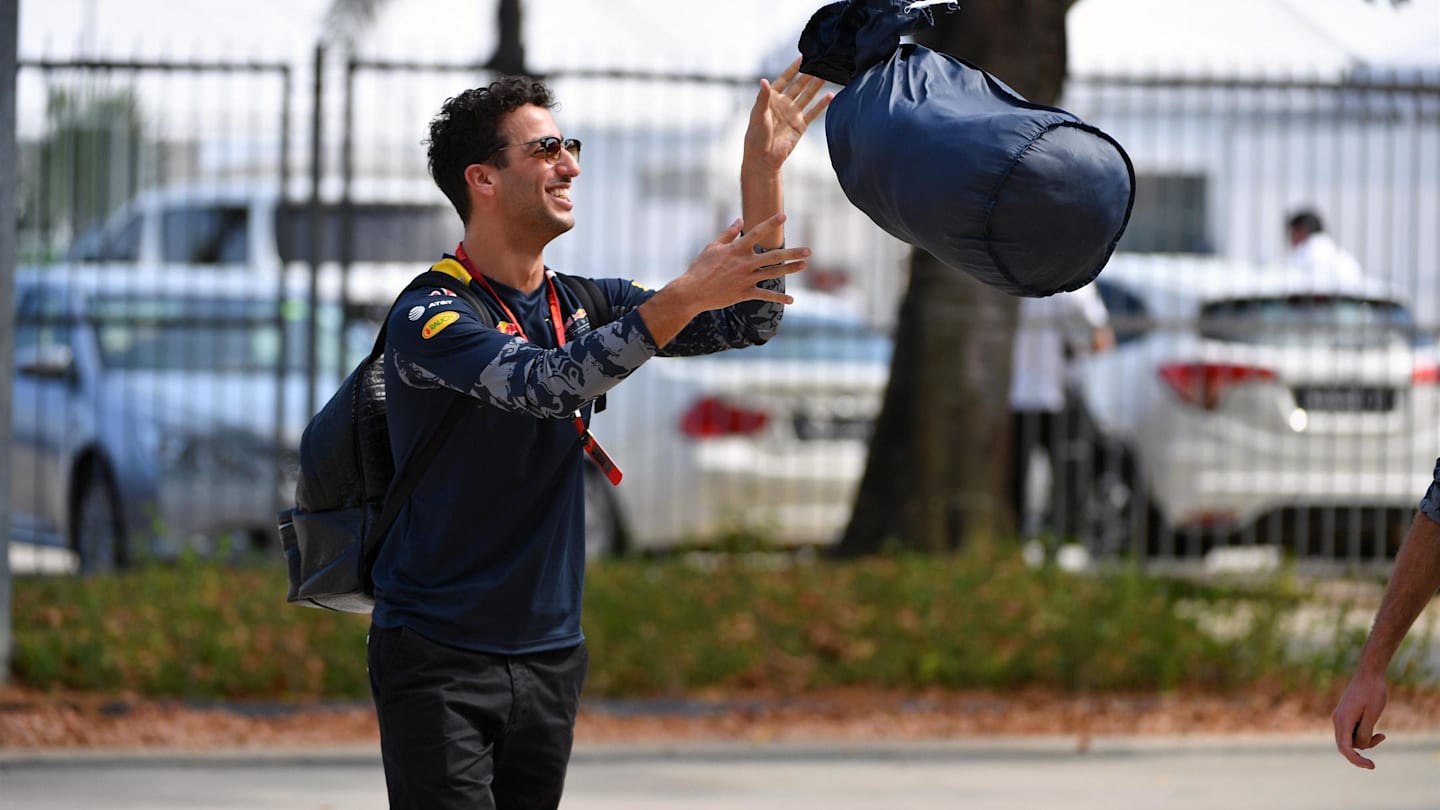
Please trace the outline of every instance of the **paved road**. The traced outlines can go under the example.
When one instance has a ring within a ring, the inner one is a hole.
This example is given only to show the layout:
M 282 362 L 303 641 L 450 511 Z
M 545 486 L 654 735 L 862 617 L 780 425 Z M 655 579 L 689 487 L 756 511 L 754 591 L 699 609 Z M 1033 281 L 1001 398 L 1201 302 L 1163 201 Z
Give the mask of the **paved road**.
M 1253 740 L 1097 740 L 1086 753 L 1076 753 L 1073 740 L 999 739 L 990 743 L 641 747 L 584 746 L 576 751 L 563 810 L 861 810 L 916 810 L 938 808 L 1025 810 L 1348 810 L 1359 807 L 1392 810 L 1440 809 L 1440 735 L 1401 735 L 1390 739 L 1378 754 L 1379 770 L 1365 773 L 1347 765 L 1318 737 Z M 373 750 L 315 752 L 301 761 L 283 752 L 178 756 L 69 755 L 50 758 L 20 753 L 0 754 L 0 806 L 8 810 L 280 810 L 382 810 L 383 779 Z

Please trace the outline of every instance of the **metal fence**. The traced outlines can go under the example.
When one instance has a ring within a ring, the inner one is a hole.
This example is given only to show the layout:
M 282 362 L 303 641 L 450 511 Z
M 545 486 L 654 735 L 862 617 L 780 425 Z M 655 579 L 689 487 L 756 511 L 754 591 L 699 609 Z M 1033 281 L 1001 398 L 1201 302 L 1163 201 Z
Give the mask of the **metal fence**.
M 276 62 L 21 61 L 19 75 L 19 267 L 17 272 L 11 463 L 13 540 L 73 548 L 86 568 L 100 570 L 153 555 L 173 555 L 192 542 L 207 550 L 223 543 L 272 546 L 272 514 L 289 477 L 281 465 L 305 421 L 293 389 L 307 372 L 293 357 L 306 314 L 282 306 L 281 276 L 264 263 L 265 246 L 255 225 L 267 200 L 279 198 L 291 161 L 292 68 Z
M 1136 208 L 1126 239 L 1099 286 L 1117 342 L 1103 354 L 1088 353 L 1089 334 L 1055 313 L 1033 312 L 1025 327 L 1071 347 L 1056 410 L 1023 406 L 1015 427 L 1031 474 L 1013 483 L 1027 535 L 1082 542 L 1094 556 L 1195 557 L 1221 545 L 1284 548 L 1300 557 L 1381 563 L 1393 552 L 1440 448 L 1436 341 L 1440 302 L 1440 88 L 1395 76 L 1354 76 L 1340 82 L 1074 77 L 1061 104 L 1114 135 L 1130 151 L 1138 176 Z M 156 374 L 121 373 L 127 392 L 96 399 L 56 352 L 26 354 L 16 379 L 17 447 L 12 478 L 30 488 L 11 493 L 21 539 L 72 544 L 80 526 L 110 523 L 133 539 L 242 531 L 266 542 L 270 511 L 247 502 L 248 452 L 268 454 L 268 497 L 281 490 L 300 426 L 370 343 L 377 319 L 400 286 L 460 238 L 460 222 L 425 174 L 424 127 L 444 99 L 490 78 L 478 65 L 330 59 L 318 52 L 304 93 L 286 65 L 25 62 L 20 73 L 22 272 L 109 302 L 74 321 L 72 367 L 197 320 L 194 311 L 166 322 L 162 305 L 104 320 L 158 277 L 226 290 L 199 321 L 225 321 L 212 345 L 234 348 L 246 373 L 268 368 L 271 384 L 234 387 L 226 366 L 195 357 L 158 364 L 191 367 L 182 405 L 171 405 Z M 883 385 L 908 249 L 878 230 L 844 199 L 817 130 L 786 167 L 789 241 L 817 248 L 781 337 L 767 347 L 709 359 L 656 361 L 615 390 L 595 429 L 628 474 L 621 488 L 592 487 L 593 529 L 642 551 L 690 541 L 828 543 L 844 528 Z M 739 146 L 756 77 L 567 71 L 547 77 L 560 101 L 559 125 L 585 143 L 575 229 L 550 246 L 546 261 L 561 271 L 662 285 L 739 213 Z M 1377 285 L 1360 291 L 1321 284 L 1285 268 L 1284 218 L 1299 207 L 1314 208 Z M 269 302 L 240 316 L 220 315 L 220 297 Z M 251 511 L 254 525 L 195 518 Z M 39 379 L 62 393 L 46 399 L 21 390 Z M 85 525 L 86 492 L 109 492 Z M 178 331 L 157 346 L 204 345 Z M 30 440 L 20 430 L 26 407 L 34 422 Z
M 1065 105 L 1125 143 L 1138 171 L 1136 208 L 1120 252 L 1097 284 L 1119 341 L 1114 350 L 1071 362 L 1066 411 L 1054 420 L 1057 453 L 1046 527 L 1106 555 L 1128 550 L 1151 558 L 1196 557 L 1216 548 L 1262 546 L 1306 560 L 1381 563 L 1395 553 L 1440 450 L 1436 341 L 1440 331 L 1440 121 L 1440 87 L 1405 75 L 1356 73 L 1337 83 L 1288 78 L 1210 80 L 1136 76 L 1080 77 L 1069 82 Z M 1335 263 L 1291 261 L 1286 219 L 1304 209 L 1320 216 L 1331 239 L 1355 256 L 1365 284 L 1348 283 Z

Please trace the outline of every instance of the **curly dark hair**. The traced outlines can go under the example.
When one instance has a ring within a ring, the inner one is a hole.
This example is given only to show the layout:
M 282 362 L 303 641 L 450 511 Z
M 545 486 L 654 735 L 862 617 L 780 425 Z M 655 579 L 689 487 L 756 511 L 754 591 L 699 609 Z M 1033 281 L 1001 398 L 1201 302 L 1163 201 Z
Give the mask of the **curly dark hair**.
M 550 90 L 538 79 L 520 76 L 503 76 L 485 87 L 469 89 L 445 101 L 439 113 L 429 124 L 428 151 L 428 168 L 437 185 L 450 200 L 464 222 L 468 222 L 470 210 L 464 174 L 467 167 L 493 157 L 496 165 L 503 169 L 507 164 L 507 155 L 496 150 L 505 145 L 498 134 L 499 121 L 506 114 L 528 103 L 552 110 L 556 105 Z

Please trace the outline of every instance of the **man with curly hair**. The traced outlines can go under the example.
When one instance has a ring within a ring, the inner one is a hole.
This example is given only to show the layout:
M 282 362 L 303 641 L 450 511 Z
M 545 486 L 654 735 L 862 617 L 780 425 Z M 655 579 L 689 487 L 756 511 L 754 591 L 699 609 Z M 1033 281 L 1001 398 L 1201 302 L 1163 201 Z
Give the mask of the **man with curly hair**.
M 387 321 L 385 372 L 391 449 L 398 469 L 427 445 L 458 395 L 471 404 L 447 434 L 384 541 L 373 569 L 375 603 L 367 655 L 391 808 L 555 808 L 560 800 L 588 660 L 580 622 L 585 559 L 583 496 L 585 454 L 619 478 L 587 430 L 593 402 L 652 356 L 699 354 L 763 343 L 775 333 L 786 303 L 783 276 L 804 269 L 809 249 L 785 246 L 781 168 L 807 129 L 830 102 L 819 79 L 798 74 L 798 59 L 773 82 L 762 81 L 749 121 L 741 165 L 742 217 L 704 248 L 685 272 L 656 292 L 622 279 L 581 280 L 555 273 L 545 266 L 543 248 L 575 225 L 573 186 L 580 174 L 580 141 L 563 136 L 551 113 L 554 103 L 548 88 L 532 78 L 507 77 L 448 99 L 430 126 L 429 170 L 464 222 L 463 239 L 430 270 L 435 283 L 402 293 Z M 480 313 L 453 289 L 458 284 L 484 306 Z

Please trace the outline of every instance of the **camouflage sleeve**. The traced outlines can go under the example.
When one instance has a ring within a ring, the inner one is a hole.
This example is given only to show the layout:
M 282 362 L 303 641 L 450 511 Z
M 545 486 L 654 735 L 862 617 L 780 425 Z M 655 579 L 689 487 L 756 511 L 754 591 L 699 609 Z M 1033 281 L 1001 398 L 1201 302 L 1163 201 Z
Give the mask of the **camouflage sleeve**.
M 1440 459 L 1437 459 L 1432 482 L 1426 493 L 1419 503 L 1419 511 L 1434 522 L 1440 523 Z
M 463 300 L 444 301 L 449 308 L 431 314 L 422 298 L 396 307 L 389 324 L 387 342 L 389 356 L 401 381 L 413 388 L 451 388 L 503 410 L 528 414 L 540 418 L 563 418 L 615 386 L 658 351 L 640 316 L 632 312 L 557 349 L 544 349 L 483 324 Z M 406 314 L 420 311 L 426 320 Z
M 660 351 L 661 356 L 693 356 L 713 353 L 728 349 L 764 344 L 776 334 L 783 315 L 783 305 L 766 301 L 751 300 L 724 309 L 704 312 L 684 328 L 680 334 Z M 779 292 L 785 292 L 784 277 L 760 281 L 756 286 Z
M 723 309 L 704 312 L 691 321 L 673 340 L 658 352 L 658 356 L 674 357 L 710 354 L 729 349 L 764 344 L 776 334 L 783 315 L 783 305 L 766 301 L 751 300 Z M 616 279 L 598 280 L 610 299 L 615 315 L 632 312 L 655 293 L 632 282 Z M 785 289 L 784 277 L 760 281 L 757 287 L 783 293 Z

